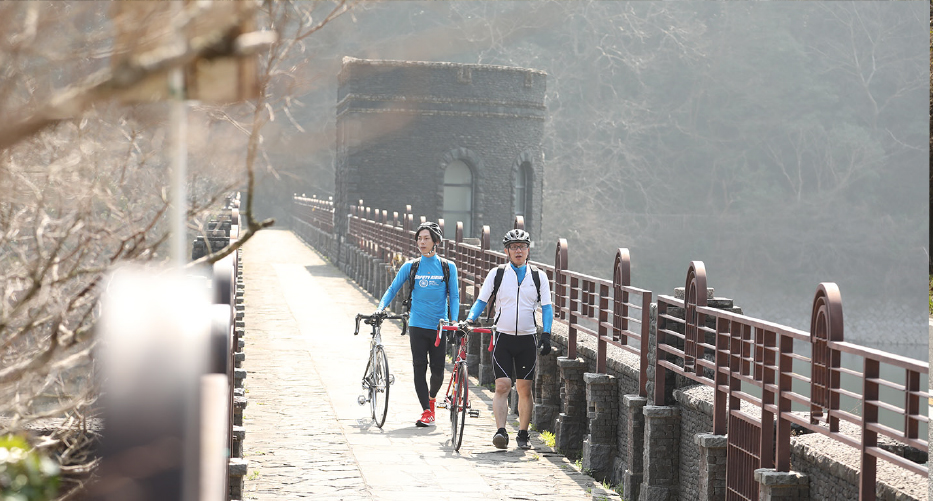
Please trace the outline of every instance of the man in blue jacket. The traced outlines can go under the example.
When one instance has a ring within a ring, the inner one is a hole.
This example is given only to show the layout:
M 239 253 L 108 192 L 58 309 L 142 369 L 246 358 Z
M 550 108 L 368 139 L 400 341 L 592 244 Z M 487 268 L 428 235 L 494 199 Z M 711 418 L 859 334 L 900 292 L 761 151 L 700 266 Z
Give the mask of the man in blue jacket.
M 438 324 L 441 319 L 457 322 L 459 311 L 459 292 L 455 264 L 436 255 L 436 248 L 443 238 L 438 223 L 426 222 L 418 226 L 415 235 L 416 241 L 421 257 L 404 263 L 379 303 L 377 311 L 383 311 L 406 282 L 411 283 L 409 323 L 409 334 L 414 372 L 415 390 L 423 410 L 421 417 L 415 422 L 416 426 L 425 427 L 434 425 L 436 396 L 443 383 L 445 367 L 445 346 L 444 339 L 435 347 Z M 430 389 L 426 378 L 428 365 L 431 369 Z

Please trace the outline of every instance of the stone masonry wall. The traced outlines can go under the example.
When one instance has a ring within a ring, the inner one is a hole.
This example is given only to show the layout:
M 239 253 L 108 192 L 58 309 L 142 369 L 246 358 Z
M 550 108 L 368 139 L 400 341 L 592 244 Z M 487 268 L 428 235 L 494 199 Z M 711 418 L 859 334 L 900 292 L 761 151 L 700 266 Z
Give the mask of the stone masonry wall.
M 700 386 L 689 388 L 674 390 L 674 396 L 681 408 L 681 433 L 682 439 L 680 445 L 680 460 L 679 467 L 681 483 L 680 494 L 680 501 L 692 501 L 700 499 L 699 487 L 700 483 L 700 465 L 701 461 L 699 449 L 693 438 L 695 435 L 712 433 L 712 393 L 711 389 Z M 709 400 L 697 397 L 696 392 L 700 391 L 702 395 L 709 394 Z
M 365 206 L 404 213 L 405 204 L 411 204 L 416 220 L 422 215 L 431 221 L 442 217 L 444 170 L 453 161 L 462 161 L 472 170 L 474 188 L 472 233 L 465 237 L 478 237 L 483 225 L 490 225 L 493 236 L 500 236 L 511 227 L 514 216 L 513 185 L 514 174 L 524 162 L 531 166 L 530 186 L 526 187 L 526 230 L 539 236 L 541 225 L 541 196 L 543 189 L 543 156 L 541 144 L 546 116 L 544 101 L 546 73 L 531 69 L 488 65 L 345 59 L 338 79 L 335 229 L 338 234 L 345 234 L 348 209 L 362 199 Z M 454 226 L 457 221 L 444 221 Z

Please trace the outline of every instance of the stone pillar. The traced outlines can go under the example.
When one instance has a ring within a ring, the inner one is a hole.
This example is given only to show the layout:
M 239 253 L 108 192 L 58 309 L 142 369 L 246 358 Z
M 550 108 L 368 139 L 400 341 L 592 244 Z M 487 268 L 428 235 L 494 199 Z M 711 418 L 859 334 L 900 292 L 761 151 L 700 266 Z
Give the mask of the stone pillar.
M 659 403 L 654 402 L 656 374 L 657 344 L 658 310 L 658 303 L 651 303 L 649 307 L 649 316 L 650 320 L 649 324 L 648 347 L 648 366 L 646 369 L 647 379 L 646 390 L 648 397 L 648 401 L 653 405 L 663 405 L 663 402 Z
M 381 269 L 381 276 L 380 285 L 377 289 L 377 292 L 374 296 L 377 301 L 381 299 L 382 296 L 391 284 L 391 283 L 394 278 L 393 268 L 391 263 L 383 263 Z
M 601 481 L 611 478 L 613 469 L 617 437 L 618 399 L 618 385 L 615 377 L 607 374 L 595 373 L 585 373 L 584 376 L 589 434 L 583 443 L 582 462 L 583 469 L 592 471 L 592 475 L 596 480 Z
M 545 430 L 551 431 L 555 430 L 555 421 L 561 409 L 560 382 L 560 372 L 557 364 L 558 354 L 557 350 L 552 349 L 551 353 L 547 355 L 538 355 L 535 381 L 533 389 L 535 402 L 532 423 L 538 431 Z
M 723 435 L 703 434 L 694 435 L 694 441 L 699 447 L 699 501 L 714 501 L 726 499 L 726 465 L 727 437 Z
M 358 284 L 365 290 L 368 290 L 366 286 L 368 274 L 368 267 L 369 261 L 368 256 L 361 249 L 357 253 L 357 257 L 358 261 L 356 266 L 358 278 L 357 279 Z
M 642 501 L 673 501 L 679 498 L 679 452 L 681 411 L 678 407 L 646 405 L 643 410 L 645 419 L 645 433 L 644 476 L 638 499 Z
M 556 447 L 566 455 L 572 455 L 582 449 L 582 444 L 586 430 L 586 394 L 583 376 L 587 369 L 586 363 L 582 358 L 571 359 L 564 357 L 559 357 L 557 361 L 563 383 L 561 398 L 563 410 L 558 417 L 555 428 Z
M 621 417 L 624 421 L 624 432 L 626 436 L 626 444 L 625 466 L 622 473 L 623 499 L 638 500 L 640 488 L 643 481 L 645 442 L 645 425 L 644 408 L 647 403 L 647 398 L 636 395 L 624 395 L 622 399 L 622 410 Z
M 244 477 L 246 476 L 248 468 L 248 460 L 240 458 L 230 458 L 228 461 L 227 474 L 228 472 L 228 490 L 226 499 L 233 499 L 231 500 L 243 499 L 244 489 Z
M 483 349 L 484 351 L 488 345 L 483 346 L 482 341 L 483 335 L 476 333 L 468 335 L 467 342 L 467 366 L 469 374 L 479 378 L 480 371 L 479 371 Z M 466 314 L 461 314 L 462 319 L 466 319 Z
M 364 290 L 371 294 L 372 294 L 373 261 L 373 259 L 367 254 L 362 254 L 363 268 L 362 285 Z
M 518 417 L 518 404 L 519 396 L 513 379 L 513 385 L 510 390 L 508 404 L 508 410 L 509 414 Z
M 359 283 L 359 278 L 357 272 L 358 254 L 358 250 L 351 247 L 347 245 L 347 257 L 346 272 L 349 277 L 353 280 Z
M 809 477 L 799 472 L 776 472 L 773 468 L 755 469 L 754 480 L 759 483 L 759 501 L 809 501 Z
M 370 258 L 368 285 L 367 289 L 373 297 L 380 293 L 377 291 L 381 283 L 381 273 L 383 261 L 375 258 Z
M 478 371 L 476 375 L 480 385 L 484 385 L 494 383 L 495 379 L 492 362 L 492 354 L 488 350 L 491 334 L 482 333 L 480 337 L 480 355 Z

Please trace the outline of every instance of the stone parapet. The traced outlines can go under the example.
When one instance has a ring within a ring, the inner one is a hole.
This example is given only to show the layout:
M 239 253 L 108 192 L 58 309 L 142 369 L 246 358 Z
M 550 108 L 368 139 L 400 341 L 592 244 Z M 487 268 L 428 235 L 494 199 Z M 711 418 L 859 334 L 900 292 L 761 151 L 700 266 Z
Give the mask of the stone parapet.
M 643 482 L 639 494 L 638 501 L 674 500 L 678 499 L 679 485 L 679 460 L 681 411 L 679 407 L 646 405 L 643 410 L 645 421 L 645 458 Z
M 583 444 L 582 464 L 584 469 L 591 471 L 594 478 L 601 481 L 612 477 L 612 470 L 616 449 L 617 431 L 616 424 L 618 413 L 618 389 L 615 377 L 607 374 L 595 373 L 584 373 L 585 390 L 587 409 L 588 428 L 589 432 Z
M 620 448 L 624 447 L 624 456 L 618 461 L 619 465 L 616 469 L 618 478 L 613 478 L 614 483 L 621 481 L 623 487 L 623 499 L 638 500 L 640 487 L 643 481 L 644 462 L 645 426 L 644 408 L 647 403 L 647 398 L 636 395 L 624 395 L 622 399 L 622 410 L 620 418 L 625 439 L 620 441 Z
M 547 355 L 538 355 L 535 377 L 535 383 L 533 387 L 535 403 L 532 422 L 537 430 L 555 431 L 555 422 L 561 410 L 561 379 L 557 362 L 558 358 L 558 350 L 552 348 L 552 352 Z
M 726 499 L 726 463 L 727 437 L 723 435 L 697 434 L 694 438 L 694 442 L 699 448 L 699 501 L 714 501 Z
M 567 454 L 573 455 L 581 450 L 587 426 L 586 417 L 587 413 L 586 390 L 583 374 L 587 371 L 587 363 L 580 358 L 572 359 L 560 356 L 557 361 L 563 384 L 561 396 L 562 410 L 557 419 L 555 434 L 557 448 Z
M 796 472 L 779 472 L 769 468 L 754 470 L 754 480 L 759 483 L 759 501 L 809 501 L 809 476 Z

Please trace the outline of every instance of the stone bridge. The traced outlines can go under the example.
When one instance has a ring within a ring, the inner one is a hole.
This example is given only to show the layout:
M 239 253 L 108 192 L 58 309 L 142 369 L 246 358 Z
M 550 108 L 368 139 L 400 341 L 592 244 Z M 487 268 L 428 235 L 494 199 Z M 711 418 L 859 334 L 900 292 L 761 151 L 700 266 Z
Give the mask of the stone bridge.
M 534 263 L 550 275 L 555 307 L 554 354 L 539 359 L 540 370 L 535 383 L 535 428 L 553 433 L 556 450 L 576 460 L 584 472 L 620 491 L 627 500 L 682 499 L 925 499 L 928 489 L 928 419 L 922 405 L 928 398 L 927 363 L 847 343 L 843 338 L 840 295 L 834 283 L 819 284 L 813 305 L 813 318 L 809 333 L 744 315 L 728 298 L 715 297 L 701 261 L 690 262 L 685 286 L 668 295 L 640 289 L 629 283 L 627 250 L 619 249 L 610 281 L 567 270 L 566 244 L 558 242 L 554 263 Z M 372 297 L 382 294 L 403 257 L 413 255 L 413 215 L 398 216 L 360 206 L 352 208 L 344 235 L 334 235 L 332 205 L 325 201 L 296 198 L 292 225 L 297 235 Z M 457 224 L 456 239 L 445 240 L 440 252 L 459 265 L 462 302 L 468 304 L 486 271 L 505 257 L 491 248 L 487 230 L 480 239 L 464 239 Z M 469 349 L 479 388 L 491 381 L 479 341 Z M 856 368 L 841 365 L 841 355 L 862 361 Z M 841 406 L 839 397 L 857 400 L 857 408 Z M 892 424 L 878 417 L 892 412 L 901 417 Z M 802 342 L 812 345 L 805 354 L 794 347 Z M 900 391 L 894 402 L 878 395 Z M 854 378 L 857 388 L 841 385 L 841 380 Z

